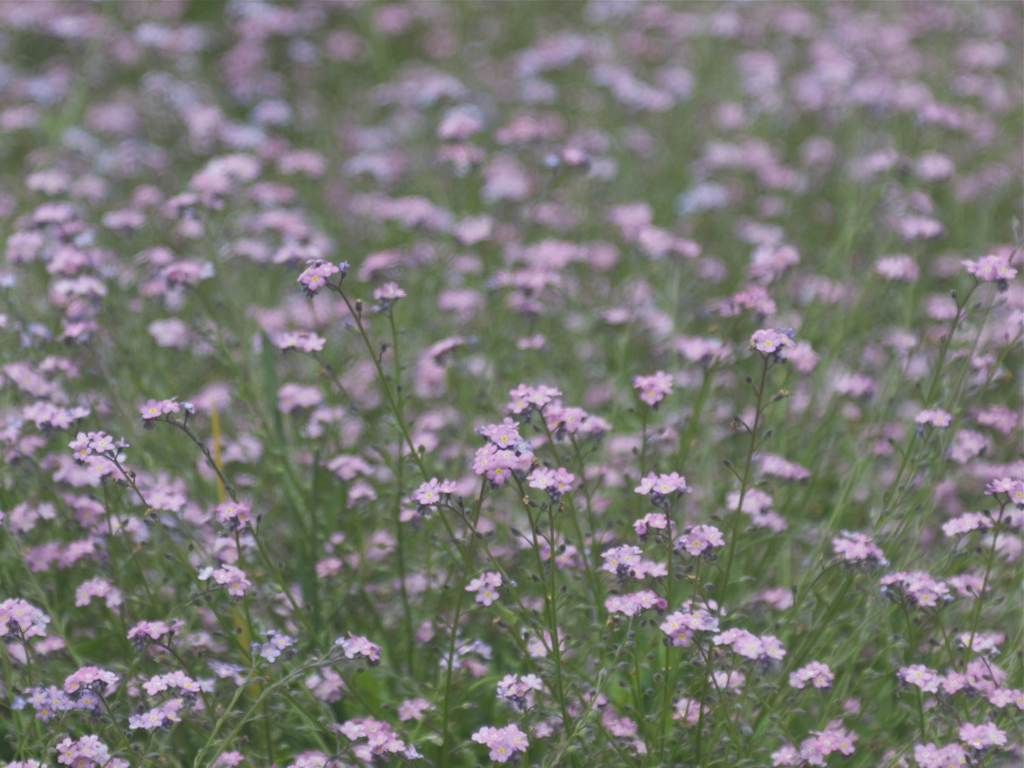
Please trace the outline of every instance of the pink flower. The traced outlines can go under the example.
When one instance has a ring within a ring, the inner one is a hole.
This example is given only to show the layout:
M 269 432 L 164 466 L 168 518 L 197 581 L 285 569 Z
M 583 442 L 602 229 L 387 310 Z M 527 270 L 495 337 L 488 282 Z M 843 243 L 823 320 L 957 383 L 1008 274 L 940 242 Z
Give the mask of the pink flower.
M 335 641 L 335 645 L 340 646 L 347 659 L 352 659 L 358 656 L 364 658 L 369 662 L 371 666 L 375 666 L 380 661 L 380 647 L 372 643 L 364 637 L 353 635 L 350 631 L 349 638 L 339 638 Z
M 634 376 L 633 381 L 634 388 L 640 391 L 640 399 L 649 405 L 654 405 L 661 401 L 665 396 L 672 393 L 672 376 L 662 371 L 649 376 Z
M 309 353 L 318 352 L 322 350 L 327 340 L 313 333 L 309 332 L 290 332 L 285 334 L 277 340 L 276 345 L 280 350 L 297 349 Z
M 678 539 L 675 543 L 676 548 L 684 548 L 691 556 L 698 556 L 707 549 L 724 546 L 724 542 L 721 531 L 713 526 L 699 525 L 690 529 L 690 531 Z
M 978 529 L 984 530 L 992 527 L 993 522 L 988 516 L 983 513 L 975 512 L 969 512 L 949 521 L 942 526 L 943 533 L 947 536 L 956 536 L 965 534 Z
M 874 271 L 886 279 L 912 282 L 918 280 L 919 270 L 917 263 L 910 257 L 905 255 L 899 255 L 882 258 L 875 262 Z
M 514 758 L 518 752 L 526 753 L 529 743 L 526 734 L 519 730 L 517 726 L 513 724 L 501 729 L 490 727 L 482 728 L 471 737 L 473 741 L 487 746 L 490 750 L 490 758 L 495 761 L 503 763 L 508 762 Z
M 779 355 L 785 347 L 793 347 L 794 343 L 790 335 L 781 331 L 772 329 L 763 329 L 755 332 L 751 337 L 750 348 L 767 355 Z
M 637 547 L 627 545 L 613 548 L 606 551 L 600 555 L 606 560 L 601 569 L 614 574 L 622 573 L 629 575 L 634 573 L 642 561 L 642 550 Z
M 944 428 L 949 426 L 952 418 L 951 414 L 940 409 L 927 409 L 920 412 L 915 418 L 915 422 L 921 425 L 930 424 L 935 427 Z
M 502 585 L 502 578 L 500 574 L 495 572 L 488 572 L 473 580 L 465 587 L 466 591 L 477 592 L 476 598 L 476 602 L 485 606 L 489 606 L 500 597 L 496 589 Z
M 521 678 L 517 675 L 512 674 L 504 677 L 497 685 L 497 697 L 507 699 L 520 706 L 524 704 L 527 696 L 532 690 L 540 691 L 544 687 L 540 678 L 532 674 L 525 675 Z
M 651 501 L 655 506 L 667 510 L 671 502 L 670 496 L 674 493 L 687 493 L 693 491 L 686 483 L 685 478 L 676 473 L 656 475 L 652 472 L 640 480 L 640 485 L 634 488 L 634 492 L 640 495 L 650 496 Z
M 512 448 L 520 439 L 520 434 L 518 430 L 518 426 L 511 418 L 505 418 L 502 424 L 496 424 L 488 425 L 478 430 L 478 433 L 486 437 L 496 445 L 501 448 Z
M 883 555 L 882 551 L 874 542 L 871 536 L 860 533 L 841 531 L 839 537 L 833 539 L 833 551 L 846 562 L 856 564 L 860 563 L 885 566 L 889 564 Z
M 792 687 L 803 689 L 809 681 L 815 688 L 826 689 L 830 687 L 834 679 L 834 675 L 828 666 L 817 661 L 813 661 L 806 666 L 791 673 L 789 677 L 789 682 Z
M 39 609 L 19 598 L 12 598 L 0 602 L 0 637 L 9 636 L 28 638 L 46 636 L 46 626 L 50 621 L 49 616 Z
M 143 420 L 153 419 L 159 417 L 163 412 L 161 406 L 161 402 L 151 398 L 140 410 Z
M 1006 256 L 996 255 L 987 255 L 977 261 L 965 260 L 961 262 L 967 272 L 980 281 L 987 282 L 1004 282 L 1016 276 L 1017 270 L 1009 265 L 1009 261 Z
M 545 490 L 554 499 L 558 499 L 564 493 L 572 489 L 572 485 L 576 476 L 561 467 L 556 470 L 542 467 L 536 467 L 529 477 L 529 487 Z
M 667 517 L 664 513 L 647 513 L 644 517 L 634 521 L 633 528 L 639 537 L 645 537 L 651 530 L 662 531 L 668 530 L 669 526 L 669 521 Z
M 967 765 L 967 757 L 963 748 L 956 744 L 951 744 L 939 749 L 933 742 L 926 745 L 915 745 L 914 758 L 921 768 L 947 768 L 951 766 Z
M 417 720 L 421 719 L 424 711 L 431 708 L 430 702 L 424 698 L 417 698 L 403 701 L 398 708 L 398 717 L 400 721 Z
M 439 482 L 436 477 L 422 484 L 412 495 L 412 500 L 416 502 L 419 506 L 432 506 L 438 504 L 441 500 L 442 495 L 449 495 L 456 490 L 455 485 L 452 481 L 446 479 Z
M 374 299 L 380 301 L 386 300 L 393 301 L 406 296 L 406 293 L 395 282 L 388 282 L 379 287 L 374 290 L 373 295 Z
M 287 635 L 276 630 L 268 630 L 266 634 L 268 641 L 259 646 L 259 655 L 271 662 L 275 661 L 283 652 L 294 645 L 294 638 Z
M 93 666 L 81 667 L 74 673 L 66 677 L 63 687 L 66 693 L 73 694 L 81 690 L 95 690 L 116 685 L 119 679 L 116 674 Z
M 800 481 L 809 478 L 811 473 L 804 467 L 800 465 L 773 454 L 762 454 L 760 457 L 760 465 L 761 471 L 765 474 L 775 475 L 784 479 Z
M 987 722 L 980 725 L 966 723 L 961 726 L 959 732 L 960 740 L 972 748 L 978 750 L 982 750 L 990 746 L 1004 746 L 1007 742 L 1006 733 L 998 728 L 991 722 Z
M 343 263 L 340 268 L 328 262 L 318 259 L 314 259 L 307 262 L 309 266 L 300 274 L 298 281 L 302 285 L 307 296 L 313 296 L 319 289 L 328 284 L 329 277 L 340 272 L 346 273 L 348 269 L 347 263 Z
M 215 509 L 215 515 L 218 522 L 233 531 L 242 528 L 248 527 L 251 521 L 251 511 L 249 505 L 243 502 L 236 502 L 228 501 L 218 505 Z
M 251 586 L 244 572 L 233 566 L 227 565 L 222 568 L 215 570 L 212 575 L 215 581 L 219 584 L 226 585 L 228 594 L 235 597 L 240 597 L 245 594 L 245 590 Z
M 673 646 L 689 647 L 692 636 L 692 632 L 684 623 L 684 615 L 680 610 L 665 617 L 665 621 L 658 626 L 670 639 Z
M 628 616 L 635 616 L 646 610 L 664 611 L 667 606 L 667 600 L 658 597 L 653 591 L 645 590 L 640 592 L 618 596 L 609 597 L 605 602 L 605 606 L 608 611 L 614 613 L 622 613 Z

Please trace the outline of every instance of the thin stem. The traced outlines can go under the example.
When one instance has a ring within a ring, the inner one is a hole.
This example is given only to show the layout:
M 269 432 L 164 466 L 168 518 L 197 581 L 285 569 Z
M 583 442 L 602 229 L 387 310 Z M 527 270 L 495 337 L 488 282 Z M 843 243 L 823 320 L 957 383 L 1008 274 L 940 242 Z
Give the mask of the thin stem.
M 483 477 L 477 503 L 474 509 L 473 524 L 469 531 L 470 540 L 468 544 L 460 581 L 457 588 L 456 603 L 451 629 L 445 679 L 442 719 L 442 768 L 447 768 L 449 761 L 450 741 L 451 737 L 450 730 L 451 693 L 458 626 L 465 594 L 465 588 L 472 565 L 472 556 L 478 536 L 477 528 L 488 481 Z
M 727 603 L 728 592 L 730 585 L 729 581 L 734 561 L 737 540 L 739 536 L 740 525 L 743 514 L 743 504 L 750 486 L 749 483 L 753 457 L 757 443 L 757 436 L 764 410 L 763 401 L 767 375 L 771 362 L 769 356 L 762 355 L 762 368 L 760 382 L 756 389 L 756 395 L 755 416 L 753 426 L 749 428 L 750 438 L 742 480 L 737 508 L 733 514 L 733 522 L 723 579 L 720 594 L 719 605 L 724 607 Z
M 982 586 L 976 598 L 971 624 L 971 631 L 968 650 L 977 655 L 973 645 L 978 629 L 981 611 L 983 606 L 985 592 L 987 588 L 998 542 L 998 534 L 1004 511 L 1008 502 L 1001 503 L 998 517 L 992 529 L 992 542 L 988 552 Z

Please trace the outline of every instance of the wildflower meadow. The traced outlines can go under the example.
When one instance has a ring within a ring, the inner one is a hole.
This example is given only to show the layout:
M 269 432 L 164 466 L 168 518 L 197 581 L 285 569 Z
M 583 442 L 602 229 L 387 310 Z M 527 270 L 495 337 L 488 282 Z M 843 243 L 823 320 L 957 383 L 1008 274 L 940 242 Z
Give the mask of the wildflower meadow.
M 572 768 L 794 766 L 933 768 L 1019 766 L 1024 760 L 1024 448 L 1021 423 L 1024 357 L 1024 6 L 1019 2 L 790 2 L 215 0 L 4 0 L 0 9 L 0 765 L 10 768 L 317 768 L 525 766 Z

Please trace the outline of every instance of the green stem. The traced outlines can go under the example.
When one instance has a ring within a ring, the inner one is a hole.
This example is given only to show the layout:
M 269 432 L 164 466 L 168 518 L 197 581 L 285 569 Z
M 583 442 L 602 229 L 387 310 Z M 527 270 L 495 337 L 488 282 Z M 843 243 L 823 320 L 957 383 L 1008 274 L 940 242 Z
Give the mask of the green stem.
M 685 432 L 679 443 L 675 457 L 674 466 L 678 468 L 683 465 L 688 457 L 692 443 L 695 438 L 699 423 L 699 419 L 708 396 L 710 392 L 713 375 L 716 370 L 716 364 L 712 363 L 709 367 L 703 368 L 702 382 L 697 398 L 694 404 L 692 413 Z
M 971 624 L 971 631 L 968 649 L 971 653 L 977 655 L 973 648 L 973 643 L 978 630 L 985 592 L 987 588 L 998 541 L 999 530 L 1005 508 L 1009 502 L 1001 503 L 998 517 L 993 526 L 991 534 L 993 542 L 989 548 L 981 590 L 975 599 L 975 604 Z
M 771 363 L 768 356 L 762 355 L 762 368 L 760 382 L 756 390 L 756 398 L 754 425 L 748 428 L 750 437 L 737 507 L 733 515 L 733 522 L 721 589 L 717 591 L 721 596 L 718 601 L 720 606 L 726 607 L 730 584 L 729 580 L 734 561 L 736 546 L 743 514 L 742 507 L 748 491 L 753 457 L 757 444 L 757 436 L 764 410 L 763 405 L 763 399 L 768 371 Z
M 451 737 L 450 728 L 451 694 L 455 653 L 457 641 L 458 624 L 462 614 L 462 607 L 466 592 L 465 588 L 472 565 L 472 557 L 479 535 L 477 530 L 487 483 L 486 476 L 482 480 L 477 503 L 474 509 L 473 523 L 469 531 L 470 540 L 467 546 L 461 578 L 457 588 L 455 612 L 452 620 L 444 687 L 442 721 L 442 768 L 447 768 L 449 761 L 450 743 Z

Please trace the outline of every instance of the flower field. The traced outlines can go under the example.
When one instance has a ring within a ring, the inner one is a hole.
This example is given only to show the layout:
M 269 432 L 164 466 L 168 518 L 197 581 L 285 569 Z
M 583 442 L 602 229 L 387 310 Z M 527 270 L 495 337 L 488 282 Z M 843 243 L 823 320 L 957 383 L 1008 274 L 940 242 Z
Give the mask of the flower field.
M 383 765 L 458 768 L 508 763 L 549 768 L 824 766 L 894 768 L 1020 765 L 1024 757 L 1024 448 L 1021 419 L 1024 393 L 1024 7 L 1018 2 L 475 2 L 10 0 L 0 7 L 0 764 L 9 768 L 364 768 Z

